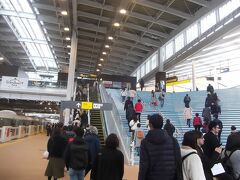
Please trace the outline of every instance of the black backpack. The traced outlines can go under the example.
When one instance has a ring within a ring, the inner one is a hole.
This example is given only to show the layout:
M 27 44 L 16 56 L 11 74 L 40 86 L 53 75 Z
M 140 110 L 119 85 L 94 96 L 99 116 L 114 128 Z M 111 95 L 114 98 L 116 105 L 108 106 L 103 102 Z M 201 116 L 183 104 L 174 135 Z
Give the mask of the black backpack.
M 77 170 L 81 170 L 86 169 L 86 168 L 88 164 L 88 147 L 85 143 L 80 145 L 78 144 L 74 144 L 73 142 L 70 146 L 71 158 L 70 156 L 71 167 L 72 169 Z

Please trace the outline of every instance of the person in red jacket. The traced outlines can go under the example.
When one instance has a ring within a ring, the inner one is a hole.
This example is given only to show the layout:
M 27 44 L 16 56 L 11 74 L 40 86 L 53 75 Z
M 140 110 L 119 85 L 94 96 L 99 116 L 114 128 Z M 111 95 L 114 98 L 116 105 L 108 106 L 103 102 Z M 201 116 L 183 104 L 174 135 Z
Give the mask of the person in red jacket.
M 193 121 L 193 125 L 196 131 L 200 131 L 200 129 L 202 125 L 202 121 L 200 117 L 199 118 L 199 113 L 196 113 L 194 118 Z
M 135 105 L 135 109 L 136 115 L 140 123 L 140 119 L 141 113 L 143 109 L 143 105 L 140 99 L 138 99 L 138 101 Z

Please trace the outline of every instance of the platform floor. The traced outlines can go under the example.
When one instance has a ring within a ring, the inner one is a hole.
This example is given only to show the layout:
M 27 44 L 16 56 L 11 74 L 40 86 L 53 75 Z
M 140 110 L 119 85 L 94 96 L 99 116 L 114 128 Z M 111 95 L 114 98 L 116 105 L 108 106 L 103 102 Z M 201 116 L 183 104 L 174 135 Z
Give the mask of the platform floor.
M 44 176 L 45 169 L 48 161 L 42 158 L 42 153 L 46 150 L 46 146 L 48 138 L 45 134 L 39 134 L 41 135 L 32 136 L 25 138 L 13 141 L 6 143 L 0 144 L 0 179 L 3 180 L 43 180 L 48 178 Z M 138 166 L 129 166 L 125 166 L 124 180 L 137 180 Z M 60 180 L 70 180 L 66 172 L 65 173 L 65 177 Z M 89 176 L 84 179 L 89 180 Z

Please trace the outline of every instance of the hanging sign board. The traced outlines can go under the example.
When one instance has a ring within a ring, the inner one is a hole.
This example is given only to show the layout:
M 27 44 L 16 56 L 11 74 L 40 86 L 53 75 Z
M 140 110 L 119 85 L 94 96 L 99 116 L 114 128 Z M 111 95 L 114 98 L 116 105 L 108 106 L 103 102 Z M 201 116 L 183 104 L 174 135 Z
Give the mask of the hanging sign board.
M 81 109 L 87 110 L 91 110 L 93 106 L 93 103 L 91 102 L 82 102 L 81 107 Z

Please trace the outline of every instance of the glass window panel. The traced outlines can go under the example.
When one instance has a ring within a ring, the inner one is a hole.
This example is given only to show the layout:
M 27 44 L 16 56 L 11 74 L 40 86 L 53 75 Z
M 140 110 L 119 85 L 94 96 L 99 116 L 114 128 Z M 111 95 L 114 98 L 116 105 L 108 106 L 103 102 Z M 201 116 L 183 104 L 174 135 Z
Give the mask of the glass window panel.
M 22 9 L 20 5 L 19 4 L 18 0 L 11 0 L 12 5 L 13 5 L 15 10 L 18 12 L 22 12 Z M 25 0 L 23 0 L 23 1 L 24 1 Z
M 141 76 L 142 78 L 145 74 L 145 65 L 144 63 L 141 67 Z
M 173 41 L 169 42 L 166 46 L 166 59 L 167 59 L 173 55 Z
M 201 26 L 201 33 L 204 33 L 205 32 L 214 25 L 216 24 L 216 13 L 214 10 L 213 12 L 209 14 L 202 19 L 201 20 L 200 22 Z
M 40 56 L 34 44 L 33 43 L 25 42 L 26 45 L 29 52 L 31 56 L 38 57 Z
M 23 12 L 29 13 L 33 13 L 33 12 L 30 6 L 29 7 L 29 2 L 28 4 L 27 0 L 18 0 L 20 5 L 21 5 L 21 8 Z
M 43 33 L 37 21 L 35 20 L 29 20 L 29 24 L 30 24 L 32 28 L 33 26 L 33 31 L 35 35 L 34 38 L 35 39 L 41 40 L 45 40 L 44 34 Z
M 186 31 L 187 44 L 188 43 L 190 43 L 191 42 L 198 37 L 198 27 L 196 22 L 195 24 L 189 27 Z
M 138 69 L 137 72 L 137 82 L 140 78 L 140 69 Z
M 56 68 L 57 67 L 55 62 L 51 61 L 46 61 L 49 68 Z
M 33 60 L 34 64 L 38 67 L 44 67 L 45 66 L 41 58 L 34 58 Z
M 150 69 L 153 69 L 157 67 L 157 53 L 156 53 L 152 55 L 151 60 L 152 64 L 152 68 Z
M 183 48 L 184 46 L 184 36 L 182 32 L 181 34 L 176 37 L 175 40 L 175 50 L 176 52 Z
M 30 27 L 29 21 L 25 18 L 21 18 L 25 26 L 26 30 L 27 30 L 31 37 L 31 39 L 35 39 L 35 34 L 33 29 L 31 25 Z
M 19 35 L 20 37 L 25 38 L 30 38 L 30 37 L 26 29 L 25 28 L 25 27 L 20 18 L 16 17 L 12 17 L 10 18 Z
M 41 49 L 43 53 L 43 56 L 41 57 L 53 58 L 53 55 L 52 57 L 51 52 L 48 46 L 49 45 L 41 44 L 40 45 Z
M 146 74 L 150 72 L 150 60 L 148 58 L 148 61 L 146 63 Z
M 232 12 L 239 7 L 240 7 L 240 0 L 232 0 L 228 2 L 221 7 L 219 8 L 219 12 L 220 20 L 221 20 L 231 13 Z
M 41 57 L 44 57 L 44 54 L 42 49 L 40 45 L 41 44 L 35 44 L 37 49 L 40 54 Z
M 1 0 L 0 3 L 4 8 L 4 9 L 9 10 L 14 10 L 14 9 L 12 5 L 9 0 Z

